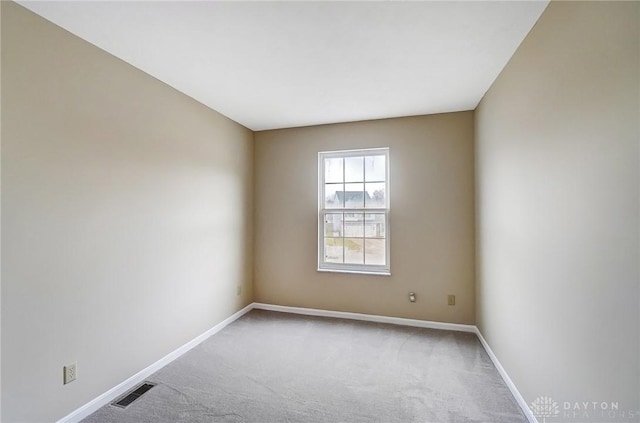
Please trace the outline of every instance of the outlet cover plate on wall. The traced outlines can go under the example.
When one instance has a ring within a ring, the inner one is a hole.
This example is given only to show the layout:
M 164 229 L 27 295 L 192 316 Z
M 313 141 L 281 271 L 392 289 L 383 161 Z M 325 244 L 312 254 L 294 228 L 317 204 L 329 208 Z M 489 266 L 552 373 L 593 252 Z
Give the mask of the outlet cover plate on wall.
M 63 367 L 63 384 L 67 384 L 77 379 L 77 363 L 72 363 Z

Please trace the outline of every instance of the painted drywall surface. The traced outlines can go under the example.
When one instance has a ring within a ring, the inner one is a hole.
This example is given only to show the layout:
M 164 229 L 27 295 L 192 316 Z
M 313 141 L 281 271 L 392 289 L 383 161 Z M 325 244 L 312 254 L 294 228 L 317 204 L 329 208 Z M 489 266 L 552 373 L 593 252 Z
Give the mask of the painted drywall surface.
M 2 330 L 2 310 L 1 306 L 2 302 L 1 300 L 2 284 L 2 273 L 0 270 L 0 421 L 2 414 L 2 365 L 1 367 L 2 359 Z M 1 72 L 2 67 L 1 62 L 2 53 L 1 55 L 2 47 L 1 37 L 2 31 L 2 7 L 0 7 L 0 99 L 2 98 L 1 91 L 1 79 L 2 81 Z M 1 171 L 2 167 L 1 154 L 2 139 L 1 118 L 0 119 L 0 193 L 2 192 L 1 187 Z M 2 225 L 0 224 L 0 269 L 2 269 L 2 263 L 1 242 L 2 238 L 1 233 L 1 229 Z M 1 224 L 1 204 L 2 200 L 0 194 L 0 222 Z M 1 107 L 1 100 L 0 103 L 0 117 L 2 116 Z
M 638 103 L 640 3 L 552 2 L 476 110 L 477 165 L 477 322 L 482 333 L 528 403 L 540 396 L 549 396 L 559 402 L 562 420 L 573 421 L 564 417 L 565 402 L 585 401 L 618 402 L 617 421 L 638 421 L 640 416 L 622 418 L 620 411 L 640 411 L 639 280 L 639 108 Z M 600 405 L 586 417 L 580 414 L 581 421 L 602 421 Z
M 141 72 L 51 24 L 14 3 L 2 2 L 2 265 L 2 421 L 51 421 L 60 418 L 184 344 L 249 303 L 252 298 L 252 259 L 253 133 Z M 62 386 L 62 365 L 78 361 L 78 381 Z M 237 296 L 237 286 L 243 287 L 243 295 Z
M 256 301 L 275 304 L 469 324 L 474 322 L 474 255 L 473 112 L 456 113 L 258 132 L 255 136 L 255 259 L 254 282 Z M 391 276 L 317 272 L 318 152 L 369 147 L 390 147 L 390 218 Z M 456 306 L 447 306 L 447 294 L 456 294 Z M 417 293 L 417 303 L 408 302 L 408 291 Z

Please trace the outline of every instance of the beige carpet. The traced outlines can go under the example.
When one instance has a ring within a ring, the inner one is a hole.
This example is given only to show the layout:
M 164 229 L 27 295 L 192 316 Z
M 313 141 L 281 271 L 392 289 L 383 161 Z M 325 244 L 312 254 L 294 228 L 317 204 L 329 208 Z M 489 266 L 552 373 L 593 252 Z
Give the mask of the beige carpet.
M 338 319 L 322 318 L 254 310 L 150 377 L 157 385 L 126 409 L 106 406 L 87 418 L 85 422 L 413 422 L 477 422 L 504 423 L 527 422 L 523 414 L 474 334 L 398 326 Z

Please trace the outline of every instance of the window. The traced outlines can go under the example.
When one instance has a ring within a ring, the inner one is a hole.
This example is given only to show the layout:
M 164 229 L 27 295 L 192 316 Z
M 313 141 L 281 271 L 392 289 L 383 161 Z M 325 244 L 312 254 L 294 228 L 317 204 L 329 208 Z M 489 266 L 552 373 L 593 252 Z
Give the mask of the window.
M 389 251 L 389 148 L 377 148 L 373 149 L 326 152 L 319 153 L 319 216 L 318 220 L 319 246 L 318 270 L 386 274 L 390 274 Z

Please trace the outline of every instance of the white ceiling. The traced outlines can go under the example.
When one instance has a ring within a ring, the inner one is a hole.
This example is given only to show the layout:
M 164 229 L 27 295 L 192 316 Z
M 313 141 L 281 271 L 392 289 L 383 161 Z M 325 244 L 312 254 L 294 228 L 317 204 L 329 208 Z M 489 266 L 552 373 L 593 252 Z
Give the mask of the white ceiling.
M 548 4 L 544 1 L 356 2 L 186 2 L 182 1 L 100 2 L 18 1 L 25 7 L 249 128 L 257 130 L 457 111 L 474 109 Z

